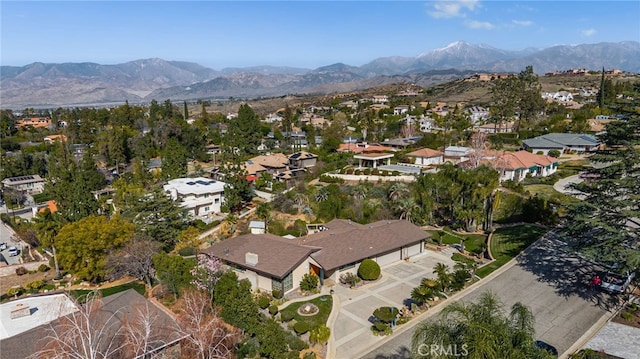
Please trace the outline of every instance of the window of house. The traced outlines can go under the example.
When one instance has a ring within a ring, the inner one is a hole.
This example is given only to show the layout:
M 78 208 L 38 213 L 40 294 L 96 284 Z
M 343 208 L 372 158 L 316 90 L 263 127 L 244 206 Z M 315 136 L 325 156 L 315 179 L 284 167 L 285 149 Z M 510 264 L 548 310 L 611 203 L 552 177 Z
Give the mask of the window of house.
M 209 206 L 205 206 L 204 209 L 205 212 L 209 212 L 210 211 L 210 207 Z
M 204 196 L 204 198 L 209 198 L 210 196 L 210 194 L 206 193 Z
M 354 263 L 350 263 L 342 266 L 338 268 L 339 271 L 348 270 L 346 269 L 354 268 L 356 264 L 355 261 Z
M 293 286 L 292 273 L 290 273 L 281 281 L 279 281 L 275 279 L 272 279 L 272 289 L 276 289 L 282 291 L 283 293 L 293 288 Z
M 219 204 L 220 200 L 219 198 L 215 198 L 214 201 L 215 204 Z

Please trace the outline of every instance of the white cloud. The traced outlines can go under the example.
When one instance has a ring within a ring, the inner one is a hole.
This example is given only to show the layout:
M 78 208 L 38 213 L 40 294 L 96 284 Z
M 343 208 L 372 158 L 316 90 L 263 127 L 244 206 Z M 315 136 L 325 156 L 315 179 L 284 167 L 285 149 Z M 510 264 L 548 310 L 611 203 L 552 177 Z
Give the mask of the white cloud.
M 485 22 L 472 20 L 473 21 L 465 21 L 465 25 L 470 28 L 473 29 L 479 29 L 490 30 L 496 27 L 495 26 L 489 22 Z
M 595 35 L 598 32 L 595 29 L 591 28 L 589 28 L 581 31 L 582 35 L 588 37 Z
M 512 20 L 512 23 L 519 26 L 529 26 L 533 25 L 533 22 L 529 20 Z
M 465 11 L 473 11 L 477 7 L 479 7 L 479 0 L 440 0 L 433 2 L 433 10 L 428 12 L 429 15 L 435 18 L 442 18 L 465 17 L 466 15 Z

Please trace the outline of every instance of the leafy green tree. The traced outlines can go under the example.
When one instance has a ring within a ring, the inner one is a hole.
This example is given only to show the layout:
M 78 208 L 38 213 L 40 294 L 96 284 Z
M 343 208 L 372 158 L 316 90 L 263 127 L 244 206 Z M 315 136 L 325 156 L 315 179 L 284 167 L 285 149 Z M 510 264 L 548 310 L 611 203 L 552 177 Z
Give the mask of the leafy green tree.
M 188 220 L 186 212 L 175 202 L 167 195 L 163 191 L 161 187 L 154 187 L 149 192 L 138 197 L 134 200 L 129 201 L 122 207 L 121 212 L 122 216 L 128 219 L 136 225 L 136 230 L 157 241 L 162 243 L 164 249 L 169 250 L 173 249 L 180 233 L 188 224 Z
M 535 346 L 533 324 L 534 318 L 529 308 L 517 302 L 512 308 L 508 316 L 503 314 L 503 304 L 490 291 L 482 294 L 476 303 L 455 302 L 446 306 L 438 320 L 425 321 L 418 326 L 413 335 L 412 342 L 412 350 L 415 357 L 432 358 L 453 358 L 453 354 L 440 351 L 433 353 L 430 349 L 432 345 L 436 345 L 440 348 L 456 347 L 459 352 L 466 351 L 466 358 L 492 358 L 496 357 L 513 358 L 551 358 L 550 354 Z
M 633 223 L 640 217 L 640 182 L 638 181 L 640 168 L 640 115 L 632 115 L 627 121 L 614 121 L 607 125 L 605 133 L 599 137 L 605 146 L 589 159 L 596 164 L 589 172 L 591 179 L 575 186 L 576 189 L 584 193 L 585 199 L 571 206 L 561 232 L 571 246 L 585 255 L 600 262 L 609 263 L 619 262 L 629 268 L 640 268 L 640 252 L 637 245 L 639 230 Z
M 541 87 L 538 77 L 533 71 L 533 66 L 527 66 L 525 70 L 521 71 L 518 75 L 518 86 L 519 98 L 517 103 L 518 113 L 518 119 L 515 131 L 517 132 L 521 129 L 522 122 L 528 123 L 537 116 L 538 113 L 544 109 L 545 105 L 544 99 L 542 98 Z
M 163 152 L 162 165 L 162 177 L 166 179 L 172 179 L 186 176 L 187 172 L 187 156 L 185 148 L 175 139 L 170 138 L 167 142 L 166 146 Z
M 55 243 L 58 249 L 58 258 L 61 265 L 65 270 L 76 275 L 81 279 L 89 280 L 95 282 L 105 277 L 107 273 L 106 267 L 107 255 L 109 250 L 122 248 L 133 237 L 134 225 L 117 215 L 110 219 L 104 216 L 90 216 L 73 223 L 66 224 L 55 237 Z
M 260 120 L 258 116 L 248 104 L 242 104 L 238 111 L 238 117 L 229 121 L 226 133 L 223 140 L 225 146 L 231 149 L 240 156 L 250 155 L 254 155 L 258 153 L 258 147 L 261 143 L 262 138 L 261 125 Z
M 173 293 L 179 296 L 182 290 L 191 286 L 194 279 L 192 272 L 195 266 L 193 260 L 186 259 L 178 255 L 171 255 L 161 252 L 152 257 L 153 262 L 157 278 Z
M 505 122 L 511 121 L 514 117 L 516 112 L 516 108 L 518 101 L 518 79 L 515 75 L 510 75 L 506 78 L 501 78 L 495 81 L 491 89 L 491 99 L 490 116 L 489 121 L 495 125 L 496 132 L 499 127 Z
M 61 143 L 52 150 L 49 163 L 49 174 L 48 181 L 45 187 L 46 191 L 51 194 L 53 198 L 57 203 L 60 212 L 67 221 L 75 221 L 97 213 L 98 205 L 91 191 L 99 189 L 100 176 L 95 165 L 91 165 L 92 161 L 89 157 L 82 160 L 80 168 L 77 166 L 67 148 L 63 147 L 65 145 Z M 87 153 L 85 156 L 90 157 Z
M 51 248 L 55 266 L 56 278 L 61 277 L 61 273 L 56 248 L 55 239 L 57 235 L 63 227 L 65 223 L 64 218 L 57 212 L 51 212 L 48 207 L 44 212 L 38 212 L 34 218 L 36 231 L 42 246 Z
M 237 275 L 233 272 L 226 272 L 220 278 L 215 286 L 214 293 L 214 303 L 222 308 L 221 313 L 222 318 L 228 323 L 238 327 L 250 333 L 254 334 L 258 328 L 258 308 L 251 294 L 251 283 L 246 279 L 239 281 Z

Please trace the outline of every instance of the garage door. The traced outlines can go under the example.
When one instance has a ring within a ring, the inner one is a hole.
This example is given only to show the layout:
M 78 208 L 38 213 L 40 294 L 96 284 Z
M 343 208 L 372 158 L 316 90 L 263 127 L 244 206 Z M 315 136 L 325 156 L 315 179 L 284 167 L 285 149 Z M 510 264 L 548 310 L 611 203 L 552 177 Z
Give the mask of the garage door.
M 401 260 L 401 252 L 402 251 L 398 250 L 393 252 L 380 256 L 376 258 L 376 262 L 381 266 L 388 264 L 390 264 L 398 261 Z
M 413 256 L 417 255 L 421 253 L 420 251 L 422 244 L 423 243 L 419 243 L 414 245 L 413 245 L 408 248 L 408 254 L 410 257 Z

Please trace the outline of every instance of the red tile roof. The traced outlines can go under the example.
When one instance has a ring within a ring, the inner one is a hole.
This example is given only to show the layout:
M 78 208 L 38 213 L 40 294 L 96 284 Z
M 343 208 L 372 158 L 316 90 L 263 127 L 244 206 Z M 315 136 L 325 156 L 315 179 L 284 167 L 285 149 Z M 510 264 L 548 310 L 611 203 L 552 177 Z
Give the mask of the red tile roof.
M 412 157 L 426 157 L 424 158 L 433 157 L 437 157 L 442 156 L 445 154 L 443 152 L 428 148 L 424 148 L 408 153 L 407 156 Z

